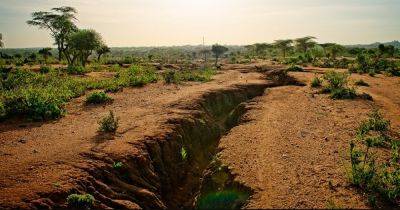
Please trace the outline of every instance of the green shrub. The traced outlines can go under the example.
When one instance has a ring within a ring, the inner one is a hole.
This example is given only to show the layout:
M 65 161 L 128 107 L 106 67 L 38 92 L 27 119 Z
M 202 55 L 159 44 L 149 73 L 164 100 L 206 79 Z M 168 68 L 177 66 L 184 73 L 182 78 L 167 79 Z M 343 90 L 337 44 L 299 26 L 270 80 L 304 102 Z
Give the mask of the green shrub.
M 336 99 L 353 99 L 357 96 L 354 88 L 349 88 L 347 87 L 348 79 L 348 75 L 349 74 L 332 71 L 328 71 L 328 72 L 324 74 L 323 79 L 327 82 L 327 86 L 325 87 L 324 88 L 323 92 L 330 93 L 331 98 Z
M 67 68 L 67 73 L 70 74 L 81 75 L 85 73 L 86 71 L 84 67 L 83 66 L 79 66 L 69 65 Z
M 331 98 L 334 99 L 353 99 L 357 97 L 356 92 L 354 88 L 338 88 L 334 89 L 331 89 Z
M 39 72 L 43 74 L 49 73 L 51 71 L 51 67 L 47 66 L 41 66 Z
M 168 70 L 164 72 L 163 76 L 164 80 L 167 84 L 171 84 L 172 83 L 177 84 L 181 83 L 181 77 L 180 75 L 177 71 L 173 70 Z
M 369 84 L 364 81 L 365 80 L 360 79 L 356 81 L 355 82 L 354 84 L 358 86 L 369 86 Z
M 104 103 L 111 102 L 113 99 L 105 93 L 103 92 L 94 92 L 87 96 L 86 101 L 87 104 L 100 104 Z
M 387 136 L 386 136 L 385 132 L 389 130 L 389 121 L 383 119 L 377 110 L 375 110 L 369 115 L 369 119 L 361 123 L 357 133 L 357 137 L 364 145 L 364 147 L 357 147 L 356 143 L 353 140 L 350 144 L 351 176 L 351 182 L 365 191 L 369 196 L 373 196 L 375 201 L 375 195 L 378 195 L 385 200 L 397 205 L 400 197 L 400 176 L 399 149 L 400 141 Z M 378 161 L 371 148 L 377 146 L 382 146 L 385 141 L 390 143 L 390 159 L 384 158 Z
M 324 74 L 323 78 L 328 82 L 328 84 L 327 88 L 330 90 L 336 89 L 343 88 L 347 85 L 348 74 L 334 71 L 328 71 L 328 72 Z
M 287 71 L 299 72 L 303 72 L 304 70 L 302 67 L 294 65 L 293 65 L 289 67 L 288 66 Z
M 93 206 L 95 201 L 95 199 L 92 195 L 88 194 L 72 194 L 68 196 L 67 199 L 68 206 L 72 208 L 87 209 Z
M 316 76 L 312 79 L 311 83 L 311 87 L 316 88 L 316 87 L 320 87 L 322 84 L 322 79 Z
M 382 135 L 384 131 L 385 132 L 388 131 L 390 126 L 390 122 L 389 121 L 384 119 L 381 114 L 378 110 L 373 110 L 369 115 L 368 113 L 369 118 L 366 120 L 361 122 L 361 123 L 357 132 L 357 135 L 361 137 L 363 137 L 369 133 L 371 131 L 381 132 Z
M 99 120 L 99 124 L 100 126 L 99 131 L 107 133 L 115 133 L 118 127 L 119 121 L 119 120 L 114 114 L 112 111 L 110 111 L 108 116 L 104 117 L 100 122 Z
M 146 85 L 146 84 L 156 82 L 158 79 L 158 77 L 154 69 L 146 67 L 136 66 L 138 65 L 133 65 L 129 70 L 128 75 L 129 73 L 129 85 L 134 87 L 138 86 L 140 87 Z

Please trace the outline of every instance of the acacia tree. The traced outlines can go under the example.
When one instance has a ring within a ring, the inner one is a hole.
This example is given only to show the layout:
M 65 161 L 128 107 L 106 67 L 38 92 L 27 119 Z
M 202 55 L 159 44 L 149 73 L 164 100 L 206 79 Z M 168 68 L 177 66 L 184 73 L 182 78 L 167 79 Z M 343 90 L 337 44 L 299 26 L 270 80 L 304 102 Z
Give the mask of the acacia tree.
M 68 36 L 73 32 L 77 31 L 77 28 L 73 21 L 76 20 L 75 14 L 77 13 L 76 9 L 72 7 L 64 6 L 63 7 L 53 8 L 49 11 L 41 11 L 32 13 L 32 19 L 27 21 L 27 25 L 37 26 L 41 29 L 45 29 L 49 30 L 51 35 L 55 41 L 58 51 L 58 59 L 61 61 L 63 54 L 67 59 L 68 63 L 70 63 L 69 56 L 65 53 L 67 53 L 67 48 L 66 44 Z
M 214 53 L 216 59 L 215 62 L 215 66 L 219 65 L 218 64 L 218 61 L 219 57 L 225 53 L 229 50 L 227 47 L 217 44 L 214 44 L 212 47 L 211 51 Z
M 97 60 L 100 61 L 100 59 L 103 54 L 109 53 L 111 49 L 106 45 L 104 44 L 102 44 L 96 49 L 97 57 L 98 55 Z
M 296 48 L 304 53 L 306 53 L 308 49 L 312 48 L 313 47 L 317 44 L 314 40 L 316 38 L 312 36 L 305 36 L 307 37 L 298 38 L 294 40 Z
M 293 40 L 289 39 L 284 39 L 286 40 L 276 40 L 273 45 L 280 50 L 281 50 L 284 58 L 286 57 L 286 53 L 293 48 L 292 47 Z
M 327 43 L 325 44 L 321 44 L 321 45 L 324 49 L 326 55 L 332 57 L 330 58 L 336 59 L 339 53 L 343 52 L 346 49 L 343 46 L 335 43 Z
M 50 53 L 51 49 L 52 48 L 42 48 L 44 49 L 40 49 L 38 52 L 44 59 L 46 64 L 47 64 L 47 60 L 49 56 L 53 56 L 52 55 L 51 51 Z
M 97 49 L 101 46 L 104 45 L 100 34 L 94 30 L 88 29 L 81 29 L 77 31 L 70 35 L 67 41 L 67 50 L 68 60 L 69 58 L 71 60 L 71 64 L 74 64 L 79 61 L 82 66 L 85 66 L 87 62 L 89 57 L 92 53 L 93 51 Z
M 264 56 L 266 52 L 267 49 L 271 47 L 271 45 L 264 43 L 256 43 L 255 45 L 254 43 L 254 47 L 255 53 L 259 56 Z

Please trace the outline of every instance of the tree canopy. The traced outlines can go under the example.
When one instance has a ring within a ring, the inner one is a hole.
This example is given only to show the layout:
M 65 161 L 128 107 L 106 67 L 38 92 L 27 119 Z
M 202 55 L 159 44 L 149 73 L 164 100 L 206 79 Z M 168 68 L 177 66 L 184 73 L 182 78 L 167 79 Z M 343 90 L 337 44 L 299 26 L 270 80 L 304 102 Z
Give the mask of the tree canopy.
M 282 40 L 276 40 L 273 45 L 277 48 L 281 50 L 284 58 L 286 57 L 286 53 L 290 50 L 292 49 L 293 40 L 289 39 L 286 39 Z
M 75 16 L 77 12 L 75 8 L 67 6 L 62 7 L 54 8 L 49 11 L 41 11 L 32 13 L 32 19 L 27 21 L 27 24 L 30 25 L 39 27 L 41 29 L 45 29 L 49 30 L 51 35 L 55 41 L 55 43 L 57 46 L 59 56 L 59 60 L 61 60 L 62 56 L 68 56 L 65 55 L 66 51 L 66 41 L 68 36 L 73 32 L 77 31 L 77 27 L 73 21 L 77 19 Z
M 306 53 L 308 49 L 312 48 L 313 47 L 317 44 L 314 40 L 316 38 L 312 36 L 305 36 L 307 37 L 298 38 L 294 40 L 295 46 L 298 50 L 304 53 Z
M 218 64 L 218 58 L 229 50 L 227 47 L 217 44 L 214 44 L 212 47 L 211 51 L 213 52 L 216 58 L 215 66 L 216 65 Z

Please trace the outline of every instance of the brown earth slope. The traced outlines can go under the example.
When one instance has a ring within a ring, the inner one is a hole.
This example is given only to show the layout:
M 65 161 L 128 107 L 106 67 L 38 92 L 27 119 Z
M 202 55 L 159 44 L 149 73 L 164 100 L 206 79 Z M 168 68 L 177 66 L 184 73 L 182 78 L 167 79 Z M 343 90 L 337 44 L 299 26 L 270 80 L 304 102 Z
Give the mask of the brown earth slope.
M 237 175 L 236 180 L 255 190 L 253 195 L 247 207 L 252 208 L 326 208 L 331 206 L 350 208 L 367 208 L 366 199 L 355 189 L 350 186 L 347 177 L 349 142 L 354 136 L 356 127 L 372 108 L 378 105 L 383 113 L 391 120 L 393 129 L 398 130 L 400 123 L 399 111 L 400 109 L 398 92 L 400 84 L 398 78 L 388 78 L 380 75 L 375 78 L 357 75 L 353 75 L 352 80 L 361 78 L 370 83 L 370 87 L 359 88 L 358 92 L 367 92 L 373 96 L 374 102 L 363 100 L 331 100 L 328 95 L 318 94 L 308 86 L 304 87 L 287 86 L 267 89 L 262 97 L 250 107 L 250 111 L 246 114 L 245 121 L 250 121 L 232 129 L 229 134 L 221 139 L 220 146 L 222 150 L 220 156 L 223 164 L 231 166 L 233 174 Z M 295 72 L 291 73 L 299 80 L 309 84 L 315 72 L 307 73 Z

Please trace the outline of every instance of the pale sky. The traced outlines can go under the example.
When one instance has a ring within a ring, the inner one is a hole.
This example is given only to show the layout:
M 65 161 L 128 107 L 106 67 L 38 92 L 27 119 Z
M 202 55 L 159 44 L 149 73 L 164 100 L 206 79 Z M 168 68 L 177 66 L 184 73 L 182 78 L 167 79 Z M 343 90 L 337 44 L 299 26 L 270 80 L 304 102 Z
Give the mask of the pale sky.
M 319 42 L 337 42 L 343 44 L 371 43 L 377 41 L 391 41 L 400 39 L 400 0 L 233 0 L 0 0 L 0 32 L 3 36 L 7 48 L 26 47 L 42 47 L 51 46 L 53 42 L 47 31 L 30 26 L 25 23 L 30 17 L 31 12 L 49 9 L 60 6 L 73 6 L 79 11 L 77 25 L 81 28 L 91 28 L 100 32 L 108 45 L 114 47 L 147 46 L 194 45 L 201 44 L 203 35 L 207 44 L 250 44 L 258 42 L 272 42 L 277 39 L 294 38 L 309 35 L 316 36 Z

